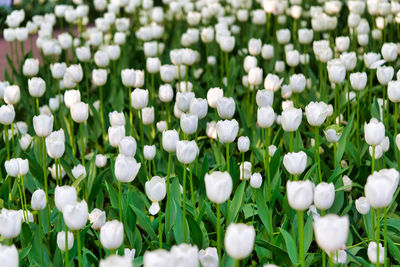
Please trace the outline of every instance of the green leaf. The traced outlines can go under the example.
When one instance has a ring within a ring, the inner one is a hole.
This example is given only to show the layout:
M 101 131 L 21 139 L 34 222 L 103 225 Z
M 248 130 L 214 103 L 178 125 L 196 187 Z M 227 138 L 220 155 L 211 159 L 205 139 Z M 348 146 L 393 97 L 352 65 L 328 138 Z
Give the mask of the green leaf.
M 292 237 L 287 231 L 282 228 L 279 228 L 280 231 L 283 236 L 286 246 L 289 257 L 293 265 L 296 265 L 298 262 L 297 247 L 295 242 Z
M 237 217 L 240 210 L 242 206 L 243 201 L 244 191 L 246 183 L 245 181 L 242 181 L 235 191 L 234 197 L 231 203 L 230 208 L 229 214 L 227 220 L 227 224 L 228 226 L 231 222 L 235 221 L 236 216 Z
M 271 233 L 271 223 L 268 215 L 270 211 L 269 210 L 266 204 L 266 201 L 263 196 L 260 190 L 256 190 L 255 197 L 256 197 L 256 201 L 258 214 L 268 233 Z
M 149 236 L 152 240 L 157 240 L 157 236 L 155 232 L 152 227 L 151 223 L 148 217 L 141 211 L 134 206 L 134 204 L 129 204 L 130 207 L 136 215 L 137 221 L 137 225 L 145 231 Z

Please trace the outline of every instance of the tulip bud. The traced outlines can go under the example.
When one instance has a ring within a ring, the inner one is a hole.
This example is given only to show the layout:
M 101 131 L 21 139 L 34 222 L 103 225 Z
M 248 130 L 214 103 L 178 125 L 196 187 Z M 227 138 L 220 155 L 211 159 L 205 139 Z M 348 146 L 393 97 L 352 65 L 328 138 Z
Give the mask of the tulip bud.
M 95 159 L 95 163 L 98 168 L 102 168 L 106 165 L 107 161 L 107 157 L 101 154 L 97 154 Z
M 223 90 L 219 88 L 210 88 L 207 93 L 207 100 L 208 104 L 211 108 L 215 108 L 217 107 L 217 103 L 219 99 L 223 97 Z
M 43 210 L 46 206 L 46 197 L 45 192 L 41 189 L 36 189 L 32 195 L 31 202 L 31 206 L 33 210 L 37 210 L 38 211 Z
M 367 79 L 367 74 L 364 72 L 360 73 L 360 72 L 356 73 L 352 73 L 350 74 L 350 78 L 351 86 L 352 86 L 354 90 L 359 91 L 365 88 L 366 87 Z
M 283 111 L 281 115 L 281 121 L 283 130 L 289 132 L 293 132 L 297 130 L 301 122 L 302 118 L 302 111 L 301 109 L 297 109 L 292 107 L 293 108 L 288 108 Z
M 95 207 L 89 215 L 90 224 L 91 222 L 92 224 L 92 226 L 91 227 L 96 230 L 98 230 L 105 224 L 106 220 L 106 215 L 105 211 L 101 211 L 101 210 L 96 208 Z
M 261 68 L 258 67 L 254 67 L 250 69 L 248 73 L 248 81 L 251 86 L 257 87 L 262 83 L 263 79 L 263 72 Z
M 17 104 L 20 99 L 20 90 L 19 86 L 15 85 L 5 87 L 4 96 L 4 101 L 8 104 L 14 105 Z
M 19 211 L 13 210 L 8 210 L 4 208 L 2 208 L 0 215 L 0 233 L 3 237 L 7 239 L 11 239 L 17 237 L 20 233 L 21 231 L 22 215 Z
M 232 120 L 228 120 L 218 121 L 216 127 L 218 137 L 221 142 L 227 144 L 232 143 L 236 138 L 239 128 L 238 122 L 234 119 Z
M 122 82 L 125 87 L 132 87 L 135 85 L 136 81 L 136 73 L 134 69 L 123 69 L 121 72 L 121 76 Z
M 18 267 L 19 265 L 19 257 L 17 248 L 13 244 L 12 246 L 2 245 L 0 243 L 0 260 L 4 266 L 11 267 Z
M 174 80 L 175 74 L 175 67 L 172 65 L 162 65 L 160 68 L 160 75 L 163 82 L 168 83 L 172 82 Z
M 65 91 L 64 96 L 64 101 L 67 108 L 71 108 L 73 104 L 81 102 L 81 98 L 80 91 L 78 90 L 67 90 L 69 91 Z
M 62 210 L 65 223 L 71 230 L 79 230 L 83 228 L 85 226 L 88 219 L 88 208 L 87 204 L 85 200 L 80 201 L 82 202 L 78 202 L 70 203 L 65 205 Z
M 296 210 L 301 211 L 305 210 L 309 208 L 313 201 L 313 198 L 314 186 L 311 181 L 307 180 L 303 181 L 288 181 L 287 184 L 287 197 L 290 207 Z
M 8 175 L 12 177 L 17 177 L 19 174 L 19 164 L 17 159 L 15 158 L 8 160 L 5 161 L 5 167 L 7 174 Z
M 241 223 L 235 224 L 236 223 L 231 223 L 226 230 L 224 242 L 225 248 L 228 255 L 237 260 L 243 259 L 249 256 L 253 250 L 255 238 L 255 230 L 253 226 Z
M 165 85 L 161 85 L 159 89 L 159 97 L 162 102 L 167 103 L 171 101 L 172 101 L 174 94 L 173 90 L 170 84 L 163 84 Z
M 310 102 L 305 108 L 307 120 L 310 125 L 316 127 L 318 127 L 322 125 L 326 119 L 328 111 L 328 107 L 326 103 L 322 102 Z
M 20 158 L 17 158 L 18 166 L 18 174 L 19 176 L 23 176 L 27 174 L 29 170 L 29 163 L 27 159 L 24 160 Z
M 314 204 L 317 208 L 321 210 L 325 210 L 329 209 L 332 205 L 334 201 L 335 195 L 335 189 L 333 183 L 328 183 L 322 182 L 315 187 L 314 192 Z
M 360 214 L 365 215 L 369 213 L 370 209 L 370 205 L 366 197 L 360 197 L 355 201 L 355 205 L 357 210 Z
M 185 112 L 189 111 L 191 102 L 194 98 L 194 93 L 192 92 L 178 92 L 176 95 L 176 103 L 179 109 L 183 112 Z
M 325 252 L 330 253 L 335 251 L 343 247 L 347 241 L 349 226 L 349 219 L 347 215 L 342 217 L 334 214 L 329 214 L 314 221 L 313 227 L 316 240 L 317 243 Z
M 154 215 L 158 213 L 160 209 L 158 202 L 163 200 L 165 198 L 166 194 L 166 189 L 165 180 L 162 178 L 158 176 L 154 176 L 151 180 L 146 182 L 145 187 L 145 191 L 148 198 L 153 202 L 149 209 L 150 214 Z
M 377 246 L 376 242 L 370 242 L 368 246 L 367 254 L 369 259 L 372 262 L 370 263 L 376 264 L 377 260 Z M 379 264 L 383 264 L 385 255 L 384 254 L 384 248 L 380 242 L 379 245 Z
M 156 148 L 155 145 L 145 145 L 143 149 L 144 158 L 147 160 L 153 160 L 155 156 L 156 152 Z
M 23 75 L 25 76 L 32 77 L 38 74 L 39 70 L 39 60 L 34 58 L 27 58 L 24 63 L 23 66 Z
M 400 102 L 400 81 L 389 81 L 387 89 L 388 91 L 388 96 L 389 100 L 395 103 L 396 103 Z
M 109 64 L 110 59 L 108 54 L 105 51 L 99 50 L 94 54 L 94 60 L 97 67 L 104 68 L 108 66 Z
M 381 48 L 381 53 L 384 60 L 388 62 L 392 62 L 396 60 L 398 53 L 398 48 L 396 44 L 394 43 L 384 43 Z
M 46 87 L 45 82 L 42 78 L 38 77 L 35 77 L 28 80 L 28 86 L 29 92 L 32 97 L 40 97 L 44 94 Z
M 80 164 L 79 163 L 76 167 L 75 165 L 71 171 L 73 175 L 73 176 L 75 179 L 84 178 L 86 177 L 86 170 L 84 166 Z
M 249 137 L 245 136 L 242 136 L 238 138 L 238 150 L 242 153 L 244 153 L 248 151 L 250 146 L 250 141 Z
M 124 155 L 133 157 L 136 154 L 137 144 L 136 140 L 131 136 L 124 136 L 120 141 L 118 146 L 119 148 L 119 153 L 124 154 Z
M 48 136 L 46 138 L 46 144 L 47 152 L 50 157 L 54 159 L 58 159 L 61 158 L 64 153 L 65 149 L 65 137 L 63 129 L 59 129 L 61 130 L 53 132 Z
M 179 142 L 179 136 L 176 130 L 167 130 L 162 133 L 162 141 L 163 149 L 168 152 L 171 153 L 175 152 L 176 150 L 176 144 L 178 140 Z
M 119 126 L 115 127 L 109 127 L 108 130 L 108 136 L 110 144 L 110 145 L 114 147 L 118 147 L 121 140 L 125 135 L 125 127 L 123 126 Z
M 231 119 L 233 116 L 235 112 L 235 102 L 233 98 L 231 97 L 222 97 L 217 100 L 217 111 L 219 116 L 223 119 Z
M 130 182 L 134 180 L 140 170 L 141 164 L 136 162 L 135 158 L 134 158 L 130 156 L 126 156 L 123 154 L 119 154 L 116 159 L 114 169 L 115 175 L 118 181 L 123 182 Z
M 277 75 L 273 74 L 268 74 L 265 79 L 264 81 L 264 85 L 265 89 L 273 92 L 277 91 L 280 87 L 283 81 L 283 79 L 279 79 L 279 78 Z
M 146 107 L 148 103 L 148 90 L 146 89 L 142 89 L 136 88 L 131 94 L 131 103 L 132 107 L 138 110 L 142 109 Z
M 92 80 L 93 84 L 100 87 L 101 86 L 105 85 L 107 81 L 107 71 L 104 69 L 94 69 L 92 72 Z
M 340 37 L 336 37 L 335 41 L 336 47 L 337 48 L 339 52 L 344 52 L 348 50 L 349 48 L 350 42 L 350 38 L 347 36 L 338 36 Z
M 112 250 L 116 249 L 120 247 L 122 243 L 124 234 L 124 227 L 122 223 L 116 220 L 111 221 L 107 222 L 101 227 L 100 232 L 100 240 L 103 247 L 107 249 Z
M 266 107 L 262 107 L 258 108 L 257 113 L 257 125 L 262 128 L 267 128 L 271 127 L 274 122 L 276 116 L 274 111 L 272 107 L 270 106 L 264 106 Z
M 399 182 L 399 172 L 395 169 L 383 169 L 374 173 L 367 177 L 367 182 L 364 188 L 365 196 L 370 204 L 374 208 L 382 208 L 386 207 L 390 204 L 397 189 Z
M 7 104 L 9 105 L 2 105 L 0 108 L 0 123 L 4 125 L 9 125 L 14 121 L 15 115 L 15 111 L 13 105 Z
M 84 62 L 86 62 L 90 60 L 91 58 L 91 52 L 89 47 L 83 46 L 81 47 L 77 47 L 75 50 L 76 55 L 79 61 Z M 103 37 L 101 36 L 100 36 L 101 38 Z M 95 35 L 94 36 L 95 38 Z
M 364 127 L 365 139 L 368 145 L 372 146 L 376 146 L 380 144 L 382 141 L 385 135 L 385 128 L 382 122 L 379 122 L 375 119 L 371 119 L 369 123 L 365 123 Z
M 343 65 L 342 61 L 338 59 L 334 59 L 329 61 L 327 66 L 328 72 L 329 81 L 332 83 L 339 84 L 344 80 L 346 72 L 345 66 Z
M 343 183 L 344 186 L 348 186 L 349 188 L 344 189 L 344 191 L 349 192 L 351 192 L 352 188 L 352 185 L 353 181 L 346 175 L 344 175 L 342 179 Z
M 306 86 L 306 79 L 304 75 L 302 74 L 295 74 L 290 77 L 290 81 L 289 85 L 292 92 L 295 93 L 299 93 L 303 92 Z
M 201 264 L 205 267 L 218 267 L 218 259 L 217 248 L 213 247 L 208 247 L 208 248 L 200 250 L 198 256 Z
M 249 180 L 251 176 L 251 170 L 252 166 L 251 162 L 247 161 L 246 161 L 242 163 L 241 163 L 239 168 L 240 170 L 240 177 L 241 181 L 242 179 Z
M 207 102 L 205 99 L 199 98 L 193 98 L 191 101 L 189 110 L 190 114 L 196 115 L 199 118 L 197 119 L 201 119 L 203 118 L 207 115 L 208 107 Z
M 65 244 L 66 244 L 65 240 L 65 236 L 66 236 L 64 231 L 62 231 L 57 234 L 57 244 L 59 249 L 64 252 L 65 250 Z M 67 236 L 68 242 L 68 250 L 71 250 L 73 246 L 74 242 L 73 233 L 68 231 Z
M 76 122 L 78 123 L 82 123 L 87 121 L 89 114 L 89 105 L 83 102 L 79 102 L 72 105 L 70 110 L 72 119 Z
M 187 114 L 183 113 L 180 118 L 180 125 L 183 132 L 188 135 L 194 134 L 197 130 L 198 124 L 198 119 L 197 115 L 193 115 L 191 114 L 185 115 Z
M 263 180 L 263 179 L 260 173 L 254 173 L 250 178 L 250 183 L 251 187 L 252 187 L 256 189 L 261 187 Z
M 183 164 L 189 164 L 193 162 L 196 158 L 198 153 L 198 147 L 195 141 L 190 141 L 184 140 L 182 141 L 177 141 L 176 146 L 176 154 L 179 162 Z
M 393 77 L 394 73 L 394 71 L 393 67 L 389 66 L 381 66 L 377 68 L 377 73 L 376 71 L 378 82 L 382 85 L 388 85 L 389 81 L 391 81 Z
M 232 179 L 229 173 L 227 172 L 214 171 L 214 172 L 205 175 L 204 182 L 205 180 L 206 192 L 207 196 L 213 203 L 221 204 L 228 200 L 232 191 L 233 184 L 232 183 Z
M 64 207 L 68 204 L 77 202 L 77 193 L 75 187 L 71 186 L 56 186 L 55 192 L 54 194 L 55 204 L 57 209 L 62 212 Z

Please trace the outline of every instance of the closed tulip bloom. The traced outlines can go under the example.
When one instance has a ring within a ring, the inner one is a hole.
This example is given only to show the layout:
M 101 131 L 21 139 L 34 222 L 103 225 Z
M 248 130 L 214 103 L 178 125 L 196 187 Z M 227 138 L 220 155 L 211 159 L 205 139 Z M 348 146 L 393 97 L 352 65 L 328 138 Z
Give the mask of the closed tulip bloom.
M 55 131 L 50 134 L 50 135 L 46 137 L 46 144 L 47 152 L 50 157 L 54 159 L 58 159 L 61 158 L 64 153 L 65 149 L 65 135 L 63 129 L 58 130 L 60 131 Z
M 76 55 L 80 62 L 86 62 L 90 60 L 91 58 L 91 53 L 90 48 L 86 46 L 81 46 L 83 47 L 77 47 L 75 50 Z
M 7 239 L 11 239 L 17 237 L 20 233 L 21 231 L 22 215 L 19 211 L 2 208 L 0 215 L 0 233 L 3 237 Z
M 242 179 L 249 180 L 251 176 L 252 172 L 251 174 L 252 165 L 251 162 L 247 161 L 242 162 L 239 167 L 240 173 L 240 177 L 241 181 Z
M 40 97 L 44 94 L 46 87 L 45 82 L 42 78 L 38 77 L 35 77 L 28 80 L 28 86 L 29 92 L 32 97 Z
M 23 66 L 23 72 L 24 76 L 32 77 L 38 74 L 39 70 L 39 60 L 37 59 L 31 58 L 27 58 L 24 63 Z
M 251 38 L 248 43 L 248 48 L 250 56 L 251 55 L 256 56 L 260 54 L 261 50 L 262 43 L 260 39 Z
M 383 59 L 387 61 L 388 62 L 392 62 L 396 60 L 398 53 L 398 49 L 397 44 L 393 43 L 384 43 L 381 48 L 381 52 Z
M 120 247 L 123 241 L 124 231 L 124 224 L 116 220 L 112 220 L 112 221 L 107 222 L 101 227 L 100 232 L 100 240 L 102 245 L 105 249 L 112 250 L 116 249 Z
M 257 87 L 262 83 L 263 79 L 263 73 L 262 69 L 258 67 L 253 67 L 255 68 L 251 68 L 248 73 L 248 81 L 251 86 Z
M 124 155 L 133 157 L 136 154 L 137 144 L 136 140 L 131 136 L 124 136 L 120 141 L 118 146 L 119 148 L 119 153 L 124 154 Z
M 278 43 L 281 44 L 286 44 L 290 41 L 291 33 L 289 29 L 282 29 L 277 31 L 276 30 L 276 35 Z
M 311 43 L 313 39 L 313 30 L 311 29 L 307 29 L 303 28 L 298 30 L 298 39 L 300 44 L 307 45 Z
M 265 89 L 273 92 L 277 91 L 280 87 L 283 81 L 283 79 L 280 79 L 279 76 L 275 75 L 276 74 L 271 74 L 269 73 L 266 77 L 264 81 L 264 87 Z
M 254 173 L 250 178 L 250 186 L 257 189 L 258 188 L 260 188 L 262 184 L 263 180 L 263 179 L 260 173 Z
M 220 36 L 219 42 L 218 42 L 222 51 L 227 52 L 227 53 L 232 52 L 235 46 L 235 38 L 232 36 L 222 36 L 221 38 Z
M 114 61 L 120 58 L 121 50 L 119 46 L 117 45 L 108 45 L 106 48 L 106 50 L 107 54 L 110 59 L 110 60 Z
M 73 82 L 78 83 L 82 81 L 83 77 L 83 72 L 82 68 L 80 64 L 72 64 L 74 65 L 70 65 L 66 70 L 65 76 L 66 75 L 67 75 L 71 78 Z
M 45 192 L 41 189 L 36 189 L 32 195 L 31 201 L 31 205 L 32 209 L 37 211 L 42 210 L 46 207 L 46 197 Z
M 161 63 L 159 59 L 160 58 L 155 57 L 150 58 L 152 57 L 146 59 L 146 68 L 149 73 L 153 74 L 158 73 L 160 69 Z
M 4 98 L 3 98 L 6 104 L 10 104 L 13 105 L 17 104 L 20 99 L 20 90 L 19 86 L 15 85 L 10 85 L 5 88 L 4 94 Z
M 120 142 L 125 135 L 125 127 L 123 126 L 118 126 L 116 127 L 109 127 L 108 130 L 108 138 L 111 146 L 114 147 L 118 147 Z
M 74 166 L 72 170 L 71 169 L 72 174 L 75 179 L 84 178 L 86 177 L 86 170 L 84 166 L 80 164 L 79 164 L 75 166 Z
M 68 204 L 75 203 L 77 200 L 77 193 L 75 187 L 71 186 L 56 186 L 55 192 L 54 194 L 55 204 L 58 210 L 62 212 L 64 207 Z
M 128 257 L 124 256 L 120 256 L 115 254 L 116 255 L 111 255 L 104 259 L 101 259 L 99 265 L 99 267 L 133 267 L 133 260 Z
M 143 154 L 145 159 L 148 160 L 153 160 L 156 154 L 156 146 L 154 145 L 145 145 L 143 148 Z
M 368 246 L 367 252 L 368 258 L 371 262 L 371 263 L 376 264 L 377 260 L 377 246 L 376 242 L 370 242 Z M 383 264 L 384 262 L 385 255 L 384 252 L 384 248 L 380 242 L 379 244 L 379 264 Z
M 171 253 L 166 250 L 162 249 L 158 249 L 153 251 L 149 251 L 149 250 L 144 253 L 143 260 L 143 266 L 148 267 L 157 267 L 159 266 L 172 267 L 173 257 Z
M 223 90 L 219 88 L 215 87 L 217 88 L 210 88 L 207 93 L 207 100 L 208 104 L 211 108 L 215 108 L 217 107 L 217 103 L 219 99 L 223 97 Z
M 180 162 L 183 164 L 189 164 L 193 162 L 195 160 L 198 153 L 198 147 L 195 141 L 190 141 L 185 140 L 181 141 L 177 141 L 176 146 L 176 152 L 179 163 Z
M 159 97 L 161 101 L 162 102 L 167 103 L 171 101 L 172 101 L 174 94 L 172 87 L 170 84 L 163 84 L 165 85 L 161 85 L 159 89 Z
M 214 172 L 205 175 L 204 179 L 205 183 L 207 197 L 214 203 L 221 204 L 228 200 L 232 191 L 233 184 L 232 179 L 229 173 L 227 172 L 214 171 Z
M 108 114 L 109 118 L 109 119 L 111 126 L 124 126 L 125 124 L 125 116 L 123 112 L 113 111 Z
M 356 73 L 351 73 L 350 76 L 350 80 L 352 88 L 357 91 L 360 91 L 366 87 L 367 81 L 367 74 L 364 72 L 358 72 Z
M 20 158 L 17 158 L 18 166 L 18 174 L 19 176 L 23 176 L 27 174 L 29 170 L 29 161 L 26 159 L 24 160 Z
M 337 59 L 335 59 L 330 61 L 329 61 L 327 66 L 328 72 L 329 81 L 332 83 L 337 84 L 339 84 L 344 81 L 346 70 L 344 65 L 341 60 Z
M 377 122 L 379 121 L 373 118 L 374 119 L 371 119 L 369 123 L 365 123 L 364 128 L 365 141 L 366 141 L 368 145 L 372 146 L 376 146 L 380 144 L 385 136 L 385 128 L 382 122 Z
M 164 199 L 166 195 L 166 190 L 165 179 L 162 178 L 158 176 L 154 176 L 151 180 L 146 182 L 145 187 L 145 191 L 148 198 L 152 201 L 152 205 L 150 206 L 149 211 L 151 215 L 154 215 L 158 213 L 160 209 L 159 203 L 158 202 Z
M 398 186 L 399 182 L 399 174 L 397 170 L 393 169 L 382 169 L 381 171 L 372 173 L 367 179 L 367 182 L 364 188 L 365 196 L 370 204 L 374 208 L 383 208 L 388 206 L 391 202 Z
M 88 206 L 85 200 L 80 201 L 82 202 L 76 202 L 68 204 L 65 205 L 62 210 L 65 223 L 71 230 L 79 230 L 83 228 L 85 226 L 88 219 Z
M 367 68 L 372 69 L 372 67 L 374 64 L 375 63 L 381 59 L 381 55 L 378 53 L 370 52 L 368 53 L 364 53 L 363 58 L 364 62 L 367 67 Z
M 307 162 L 307 156 L 305 152 L 301 151 L 300 152 L 296 152 L 288 153 L 284 156 L 283 161 L 285 168 L 290 174 L 295 175 L 299 175 L 305 170 Z
M 296 210 L 301 211 L 308 209 L 313 202 L 313 198 L 314 186 L 312 182 L 308 180 L 304 180 L 306 181 L 288 181 L 286 191 L 287 189 L 287 196 L 290 207 Z
M 217 248 L 215 247 L 208 247 L 208 248 L 200 250 L 198 255 L 200 263 L 205 267 L 218 267 L 218 259 Z
M 138 110 L 142 109 L 146 107 L 148 103 L 148 90 L 146 89 L 142 89 L 136 88 L 131 94 L 131 104 L 133 108 Z
M 335 188 L 332 182 L 328 184 L 329 183 L 322 182 L 317 185 L 314 190 L 314 204 L 317 208 L 321 210 L 325 210 L 329 209 L 332 205 L 334 201 L 335 195 Z
M 334 142 L 334 143 L 338 142 L 341 136 L 341 133 L 339 133 L 334 129 L 326 129 L 328 130 L 324 131 L 325 136 L 328 142 Z
M 300 55 L 299 51 L 296 50 L 286 51 L 286 61 L 287 65 L 291 67 L 295 67 L 299 64 L 300 60 Z
M 262 128 L 267 128 L 271 127 L 275 120 L 275 113 L 272 107 L 270 106 L 264 106 L 266 107 L 262 107 L 258 108 L 257 113 L 257 125 Z
M 231 143 L 235 140 L 239 130 L 239 126 L 238 122 L 235 119 L 231 120 L 217 121 L 216 129 L 219 140 L 223 143 L 227 144 Z
M 243 63 L 243 67 L 246 73 L 247 73 L 253 68 L 257 67 L 257 58 L 253 56 L 246 56 Z
M 356 53 L 354 52 L 345 52 L 340 55 L 340 59 L 345 67 L 346 71 L 352 71 L 355 67 L 357 62 Z
M 175 74 L 175 67 L 172 65 L 162 65 L 160 68 L 160 76 L 163 82 L 168 83 L 172 82 L 174 80 Z
M 203 118 L 207 115 L 208 109 L 208 107 L 206 99 L 200 98 L 193 98 L 190 104 L 189 112 L 192 114 L 197 115 L 198 119 L 202 119 Z
M 99 67 L 104 68 L 108 66 L 109 64 L 110 59 L 108 55 L 105 51 L 99 50 L 94 54 L 94 58 L 95 64 Z
M 262 58 L 268 60 L 268 59 L 272 59 L 274 55 L 274 46 L 269 44 L 265 44 L 262 46 L 262 50 L 261 52 Z
M 70 110 L 72 119 L 76 122 L 78 123 L 82 123 L 86 121 L 87 121 L 89 114 L 89 105 L 83 102 L 79 102 L 72 105 Z
M 92 210 L 92 211 L 89 215 L 89 220 L 92 224 L 91 228 L 97 230 L 98 230 L 105 224 L 106 220 L 106 215 L 105 211 L 101 211 L 100 209 L 96 208 Z
M 54 118 L 51 114 L 50 116 L 46 115 L 39 115 L 33 117 L 33 124 L 35 132 L 39 137 L 46 137 L 52 132 L 53 126 Z
M 105 167 L 105 166 L 107 162 L 107 158 L 106 156 L 101 154 L 97 154 L 95 160 L 96 167 L 101 168 Z
M 349 228 L 349 219 L 347 215 L 342 217 L 334 214 L 329 214 L 323 217 L 322 217 L 317 220 L 314 220 L 313 227 L 316 240 L 318 246 L 326 252 L 329 253 L 333 252 L 345 246 L 347 240 Z
M 71 108 L 73 104 L 81 102 L 81 98 L 80 91 L 78 90 L 66 90 L 64 94 L 64 101 L 67 108 Z
M 264 89 L 265 90 L 258 90 L 256 94 L 256 102 L 259 108 L 260 107 L 272 106 L 273 102 L 273 91 L 268 90 Z
M 324 122 L 326 119 L 328 112 L 328 105 L 324 102 L 311 102 L 306 106 L 305 110 L 308 123 L 312 126 L 317 127 L 321 126 Z
M 60 250 L 64 252 L 65 250 L 65 243 L 66 245 L 65 237 L 65 233 L 66 232 L 62 231 L 57 234 L 57 245 Z M 73 246 L 74 242 L 73 233 L 68 231 L 67 236 L 68 250 L 71 250 Z
M 245 136 L 242 136 L 238 138 L 238 150 L 242 153 L 244 153 L 248 151 L 250 146 L 250 141 L 249 137 Z
M 284 110 L 281 115 L 281 122 L 283 130 L 289 132 L 293 132 L 297 130 L 301 122 L 302 118 L 302 111 L 300 108 L 298 109 L 291 107 Z
M 348 50 L 349 48 L 350 42 L 350 38 L 347 36 L 338 36 L 340 37 L 336 37 L 335 42 L 336 48 L 337 48 L 339 52 L 344 52 Z
M 222 97 L 218 99 L 217 104 L 217 111 L 219 116 L 223 119 L 231 119 L 233 116 L 235 112 L 235 102 L 233 98 L 231 97 Z
M 2 105 L 0 108 L 0 123 L 4 125 L 9 125 L 14 121 L 15 115 L 15 111 L 13 105 L 7 104 L 9 105 Z
M 178 92 L 176 95 L 176 104 L 181 111 L 184 112 L 188 112 L 190 108 L 191 101 L 193 100 L 195 96 L 193 92 Z
M 366 197 L 360 197 L 355 201 L 355 205 L 357 210 L 360 214 L 365 215 L 369 213 L 370 209 L 370 205 Z
M 123 182 L 130 182 L 134 180 L 140 170 L 141 164 L 136 162 L 135 158 L 121 154 L 119 154 L 116 159 L 114 169 L 115 175 L 118 181 Z
M 392 79 L 394 74 L 394 70 L 393 67 L 389 66 L 381 66 L 377 68 L 377 78 L 380 84 L 383 85 L 387 85 Z
M 194 134 L 197 130 L 198 124 L 198 119 L 197 115 L 183 113 L 180 118 L 180 125 L 183 132 L 188 135 Z
M 178 140 L 179 142 L 179 136 L 177 131 L 175 130 L 167 130 L 162 133 L 162 141 L 163 149 L 168 152 L 171 153 L 175 152 L 176 150 L 176 145 Z
M 396 103 L 400 102 L 400 81 L 389 81 L 387 91 L 388 89 L 388 96 L 389 100 L 395 103 Z
M 17 248 L 13 245 L 9 246 L 0 244 L 0 262 L 2 262 L 2 265 L 6 267 L 18 267 L 19 265 L 19 257 Z
M 253 226 L 241 223 L 235 224 L 236 223 L 231 223 L 226 230 L 224 242 L 225 248 L 228 255 L 237 260 L 243 259 L 249 256 L 253 250 L 255 238 L 255 230 Z
M 132 87 L 135 85 L 136 79 L 136 73 L 134 69 L 125 69 L 121 71 L 121 76 L 122 82 L 125 87 Z
M 6 160 L 4 165 L 6 170 L 7 174 L 12 177 L 17 177 L 19 174 L 19 164 L 17 159 L 15 158 L 13 158 L 9 160 Z
M 290 86 L 292 92 L 295 93 L 299 93 L 303 92 L 306 86 L 306 79 L 304 75 L 302 74 L 295 74 L 290 77 L 289 87 Z
M 92 72 L 92 81 L 94 85 L 98 86 L 102 86 L 106 84 L 107 80 L 107 71 L 104 69 L 94 69 Z

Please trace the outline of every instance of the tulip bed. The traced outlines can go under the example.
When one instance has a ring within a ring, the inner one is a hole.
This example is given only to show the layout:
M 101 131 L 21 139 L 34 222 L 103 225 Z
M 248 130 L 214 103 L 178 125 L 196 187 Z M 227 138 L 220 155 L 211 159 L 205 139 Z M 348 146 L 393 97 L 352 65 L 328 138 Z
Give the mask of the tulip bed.
M 400 264 L 400 222 L 397 205 L 400 161 L 398 126 L 398 104 L 400 100 L 399 43 L 400 3 L 381 0 L 321 1 L 290 0 L 238 1 L 195 1 L 165 0 L 159 7 L 150 0 L 93 1 L 89 5 L 76 0 L 69 5 L 54 5 L 54 12 L 28 18 L 23 10 L 15 10 L 8 14 L 3 35 L 10 48 L 0 87 L 0 122 L 3 126 L 0 150 L 0 267 L 27 266 L 186 266 L 388 266 Z

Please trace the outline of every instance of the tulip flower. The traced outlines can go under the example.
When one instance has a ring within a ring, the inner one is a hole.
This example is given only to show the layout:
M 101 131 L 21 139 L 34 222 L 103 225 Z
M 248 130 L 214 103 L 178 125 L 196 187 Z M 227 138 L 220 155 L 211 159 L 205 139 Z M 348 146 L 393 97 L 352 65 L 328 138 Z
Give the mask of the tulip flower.
M 11 267 L 18 267 L 19 265 L 19 257 L 17 248 L 13 244 L 12 246 L 2 245 L 0 243 L 0 260 L 4 266 Z
M 225 248 L 229 256 L 230 256 L 236 260 L 240 260 L 245 258 L 249 256 L 253 250 L 255 238 L 255 228 L 251 225 L 247 225 L 240 223 L 236 224 L 232 222 L 228 227 L 225 234 L 225 241 L 224 239 Z

